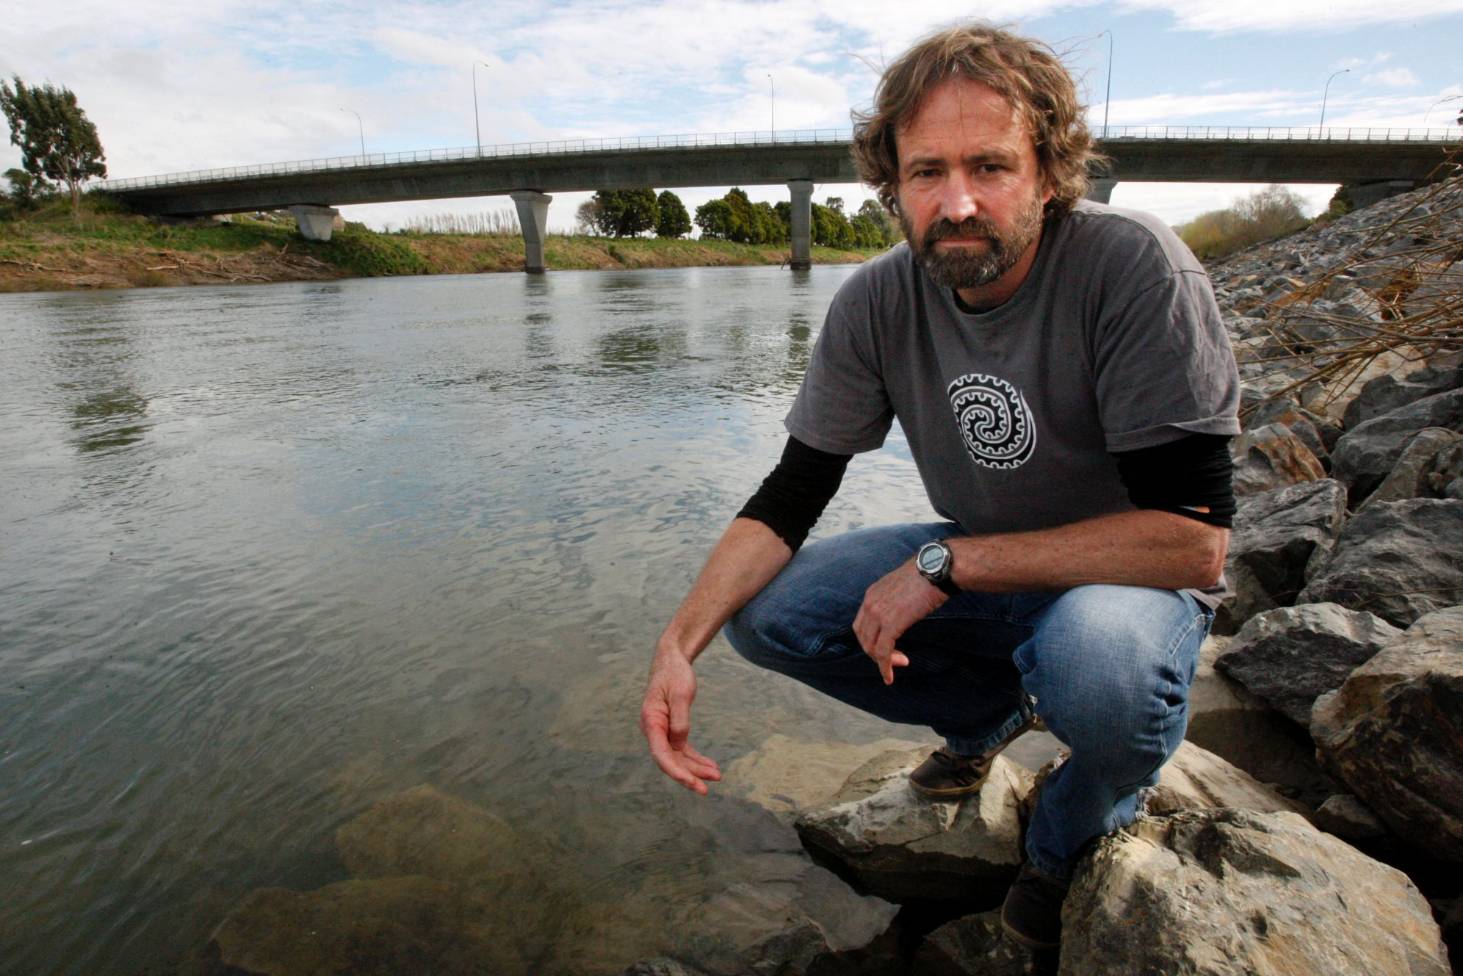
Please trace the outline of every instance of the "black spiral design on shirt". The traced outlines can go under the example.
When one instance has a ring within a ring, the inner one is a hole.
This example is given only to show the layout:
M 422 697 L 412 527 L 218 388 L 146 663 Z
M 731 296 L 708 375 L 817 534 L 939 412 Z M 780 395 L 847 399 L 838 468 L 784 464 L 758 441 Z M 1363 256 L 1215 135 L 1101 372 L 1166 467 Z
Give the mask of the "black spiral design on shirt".
M 990 375 L 972 373 L 960 377 L 948 385 L 948 392 L 954 413 L 968 451 L 977 465 L 1007 470 L 1019 467 L 1033 455 L 1036 441 L 1036 432 L 1031 412 L 1021 392 L 1009 382 Z

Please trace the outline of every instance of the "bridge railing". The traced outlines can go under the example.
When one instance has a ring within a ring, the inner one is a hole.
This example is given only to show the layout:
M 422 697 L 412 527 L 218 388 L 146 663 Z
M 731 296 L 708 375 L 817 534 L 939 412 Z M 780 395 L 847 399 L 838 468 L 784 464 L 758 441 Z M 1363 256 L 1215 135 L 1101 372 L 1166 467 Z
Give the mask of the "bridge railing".
M 850 129 L 801 130 L 700 133 L 543 141 L 391 153 L 364 154 L 222 168 L 101 181 L 92 186 L 107 191 L 126 191 L 174 185 L 204 183 L 427 163 L 598 152 L 685 148 L 748 147 L 846 143 L 852 138 Z M 1460 140 L 1457 128 L 1303 127 L 1251 127 L 1164 125 L 1095 126 L 1093 131 L 1099 142 L 1119 142 L 1125 140 L 1308 141 L 1363 143 L 1427 142 L 1443 144 Z

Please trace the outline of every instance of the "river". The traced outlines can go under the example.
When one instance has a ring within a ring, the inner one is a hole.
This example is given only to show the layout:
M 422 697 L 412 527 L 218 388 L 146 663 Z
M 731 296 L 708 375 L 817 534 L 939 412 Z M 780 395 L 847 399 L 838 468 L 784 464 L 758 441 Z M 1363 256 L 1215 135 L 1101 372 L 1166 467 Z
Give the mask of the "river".
M 724 782 L 701 800 L 662 778 L 645 756 L 636 718 L 651 646 L 719 532 L 774 462 L 784 437 L 781 425 L 833 293 L 853 268 L 820 266 L 806 273 L 761 267 L 379 279 L 324 283 L 0 296 L 0 729 L 0 972 L 127 974 L 201 971 L 211 932 L 257 888 L 312 891 L 350 878 L 334 834 L 382 799 L 424 785 L 477 805 L 556 852 L 555 896 L 517 912 L 597 918 L 611 905 L 621 922 L 563 930 L 586 971 L 615 971 L 677 938 L 667 909 L 756 878 L 766 851 L 796 852 L 792 828 Z M 702 660 L 693 741 L 725 766 L 777 735 L 796 741 L 863 742 L 912 733 L 857 714 L 746 665 L 719 638 Z M 816 534 L 931 515 L 898 428 L 884 451 L 856 459 Z

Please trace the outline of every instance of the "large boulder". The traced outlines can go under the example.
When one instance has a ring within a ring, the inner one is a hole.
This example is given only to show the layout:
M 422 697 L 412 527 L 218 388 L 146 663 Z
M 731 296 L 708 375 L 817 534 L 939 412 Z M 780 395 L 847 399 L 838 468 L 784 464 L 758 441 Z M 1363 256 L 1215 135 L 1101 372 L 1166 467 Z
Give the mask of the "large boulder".
M 1428 396 L 1366 421 L 1349 431 L 1338 440 L 1332 455 L 1332 476 L 1349 485 L 1349 503 L 1354 509 L 1384 481 L 1396 465 L 1406 446 L 1417 433 L 1430 426 L 1463 431 L 1463 387 Z
M 1463 386 L 1463 357 L 1452 356 L 1440 359 L 1436 362 L 1407 370 L 1399 370 L 1375 378 L 1366 383 L 1354 399 L 1347 405 L 1344 417 L 1344 426 L 1349 429 L 1423 398 Z
M 1234 461 L 1234 492 L 1242 496 L 1302 482 L 1324 478 L 1326 473 L 1321 462 L 1299 437 L 1283 424 L 1274 423 L 1244 432 L 1231 444 L 1231 455 Z
M 1284 796 L 1223 759 L 1186 740 L 1161 770 L 1158 784 L 1144 791 L 1144 810 L 1150 814 L 1165 814 L 1185 810 L 1231 807 L 1263 812 L 1292 812 L 1304 815 L 1310 813 L 1303 805 Z
M 1463 434 L 1442 428 L 1425 428 L 1409 441 L 1389 475 L 1366 500 L 1362 508 L 1379 502 L 1421 497 L 1463 499 Z
M 1141 819 L 1129 828 L 1099 841 L 1090 859 L 1080 867 L 1063 910 L 1061 976 L 1111 976 L 1115 974 L 1185 974 L 1189 976 L 1293 976 L 1301 973 L 1334 976 L 1448 976 L 1450 970 L 1438 929 L 1427 902 L 1403 873 L 1373 860 L 1293 814 L 1216 809 Z
M 986 785 L 976 794 L 953 801 L 933 802 L 912 791 L 907 774 L 928 755 L 928 750 L 890 752 L 869 762 L 851 775 L 842 790 L 828 802 L 803 813 L 795 822 L 798 833 L 809 852 L 833 864 L 861 890 L 895 901 L 938 898 L 999 899 L 1021 863 L 1019 805 L 1032 783 L 1031 773 L 1000 756 L 995 759 Z
M 1341 426 L 1332 420 L 1305 408 L 1287 398 L 1279 398 L 1263 404 L 1248 417 L 1246 423 L 1249 428 L 1257 428 L 1273 423 L 1280 423 L 1292 431 L 1324 464 L 1328 461 L 1330 449 L 1343 433 Z
M 1225 572 L 1233 594 L 1219 609 L 1214 624 L 1214 633 L 1232 634 L 1256 613 L 1292 604 L 1305 583 L 1305 568 L 1317 550 L 1329 551 L 1345 521 L 1346 491 L 1342 484 L 1328 478 L 1261 492 L 1242 497 L 1234 520 Z
M 1298 603 L 1335 602 L 1351 609 L 1369 611 L 1402 628 L 1424 614 L 1457 603 L 1463 594 L 1463 559 L 1459 558 L 1457 540 L 1463 539 L 1463 499 L 1412 499 L 1374 504 L 1347 521 L 1329 555 L 1319 555 L 1308 570 L 1308 583 L 1297 599 Z
M 1315 697 L 1339 687 L 1353 669 L 1368 660 L 1402 632 L 1373 614 L 1349 610 L 1331 602 L 1279 608 L 1251 618 L 1217 659 L 1216 666 L 1292 720 L 1308 728 Z
M 1427 848 L 1430 856 L 1463 865 L 1463 606 L 1456 606 L 1423 616 L 1397 639 L 1353 673 L 1339 689 L 1316 700 L 1310 727 L 1323 762 L 1399 835 Z
M 1338 790 L 1334 781 L 1321 769 L 1315 757 L 1314 744 L 1308 735 L 1233 680 L 1215 669 L 1214 662 L 1227 646 L 1228 638 L 1210 637 L 1201 648 L 1196 674 L 1189 688 L 1189 720 L 1186 738 L 1265 783 L 1273 785 L 1313 807 Z
M 777 732 L 755 750 L 737 758 L 724 768 L 723 789 L 779 814 L 789 816 L 827 801 L 841 789 L 850 771 L 877 757 L 893 751 L 911 751 L 921 747 L 916 741 L 883 739 L 867 744 L 852 744 L 844 742 L 798 740 Z

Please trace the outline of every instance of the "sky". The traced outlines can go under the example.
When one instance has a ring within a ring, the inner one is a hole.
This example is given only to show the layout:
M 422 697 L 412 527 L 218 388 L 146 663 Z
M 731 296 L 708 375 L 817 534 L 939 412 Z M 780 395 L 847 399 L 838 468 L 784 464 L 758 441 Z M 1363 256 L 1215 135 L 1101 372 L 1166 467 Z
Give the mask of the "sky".
M 1047 42 L 1064 57 L 1088 106 L 1090 124 L 1316 126 L 1324 103 L 1327 126 L 1440 127 L 1451 125 L 1463 103 L 1463 0 L 995 0 L 978 6 L 935 0 L 912 6 L 883 0 L 526 0 L 333 2 L 244 0 L 70 0 L 61 4 L 13 0 L 0 22 L 0 76 L 69 87 L 98 128 L 112 178 L 359 154 L 461 147 L 528 141 L 742 131 L 847 129 L 850 111 L 870 105 L 880 66 L 931 30 L 977 16 Z M 1120 183 L 1110 202 L 1154 212 L 1174 225 L 1257 190 L 1247 185 Z M 344 207 L 346 218 L 391 230 L 427 215 L 495 213 L 511 204 L 503 196 Z M 563 193 L 549 207 L 550 231 L 569 231 L 583 194 Z M 814 200 L 838 195 L 852 209 L 871 194 L 855 184 L 817 186 Z M 1296 186 L 1313 213 L 1324 209 L 1334 186 Z M 676 190 L 691 210 L 727 187 Z M 747 188 L 753 200 L 785 200 L 785 187 Z M 19 149 L 0 145 L 0 170 L 19 165 Z

